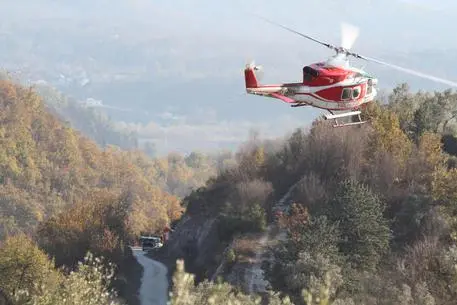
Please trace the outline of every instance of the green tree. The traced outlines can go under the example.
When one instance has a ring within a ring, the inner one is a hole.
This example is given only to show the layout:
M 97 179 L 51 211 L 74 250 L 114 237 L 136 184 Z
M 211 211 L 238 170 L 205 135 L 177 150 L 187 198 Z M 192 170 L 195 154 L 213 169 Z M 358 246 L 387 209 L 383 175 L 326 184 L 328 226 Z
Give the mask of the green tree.
M 432 99 L 430 99 L 420 105 L 418 110 L 414 113 L 413 124 L 413 128 L 414 134 L 416 139 L 426 132 L 438 132 L 439 125 L 442 121 L 443 111 L 442 107 Z
M 288 239 L 272 250 L 275 258 L 273 265 L 266 264 L 265 269 L 266 276 L 274 289 L 280 291 L 284 292 L 296 299 L 300 299 L 302 290 L 306 289 L 313 293 L 317 292 L 320 286 L 325 284 L 326 280 L 326 276 L 330 276 L 332 280 L 332 290 L 328 292 L 330 297 L 334 297 L 336 288 L 342 285 L 341 270 L 338 265 L 343 262 L 337 248 L 339 237 L 338 229 L 336 225 L 329 222 L 325 216 L 321 216 L 314 218 L 308 215 L 306 209 L 294 203 L 290 216 L 282 216 L 279 221 L 287 233 Z
M 378 196 L 373 193 L 366 187 L 352 180 L 346 180 L 341 183 L 333 199 L 329 201 L 328 210 L 329 219 L 339 223 L 340 239 L 338 244 L 341 252 L 346 256 L 347 260 L 351 267 L 369 271 L 373 271 L 384 254 L 388 252 L 389 248 L 390 231 L 387 220 L 383 216 L 384 206 Z

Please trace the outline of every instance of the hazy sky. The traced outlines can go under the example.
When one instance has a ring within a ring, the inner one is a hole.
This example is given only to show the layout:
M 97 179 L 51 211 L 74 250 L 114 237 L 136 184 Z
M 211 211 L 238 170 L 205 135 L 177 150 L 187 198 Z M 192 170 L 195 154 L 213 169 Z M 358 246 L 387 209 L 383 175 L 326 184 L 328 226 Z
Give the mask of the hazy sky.
M 224 1 L 200 0 L 196 1 L 186 0 L 167 1 L 163 0 L 81 0 L 77 1 L 61 0 L 2 0 L 0 6 L 0 16 L 25 20 L 30 17 L 44 19 L 54 17 L 65 17 L 98 19 L 106 25 L 117 22 L 147 22 L 151 24 L 150 32 L 174 32 L 191 39 L 195 39 L 194 32 L 199 32 L 204 36 L 227 36 L 239 39 L 248 38 L 260 41 L 277 41 L 281 43 L 292 39 L 291 35 L 281 30 L 274 30 L 268 25 L 245 14 L 245 12 L 255 12 L 323 38 L 338 38 L 340 21 L 346 21 L 361 26 L 361 40 L 364 46 L 381 45 L 372 40 L 383 39 L 383 44 L 391 45 L 402 41 L 410 45 L 421 41 L 416 38 L 424 39 L 428 42 L 438 36 L 442 44 L 448 46 L 456 43 L 455 39 L 445 40 L 454 36 L 446 29 L 454 22 L 453 18 L 457 16 L 457 2 L 452 0 L 431 1 L 421 0 L 290 0 L 283 2 L 268 0 L 238 0 Z M 405 41 L 405 35 L 414 35 Z M 303 43 L 303 47 L 307 47 L 308 43 Z
M 413 41 L 418 42 L 415 37 L 423 39 L 433 39 L 429 34 L 434 32 L 434 36 L 442 36 L 439 41 L 446 45 L 445 37 L 453 37 L 446 29 L 456 15 L 457 4 L 450 0 L 437 1 L 391 0 L 374 1 L 370 0 L 289 0 L 285 2 L 252 0 L 234 0 L 225 2 L 206 0 L 192 1 L 186 0 L 166 1 L 144 0 L 129 0 L 136 7 L 139 14 L 160 20 L 164 27 L 171 27 L 183 33 L 193 30 L 198 29 L 205 35 L 227 35 L 238 38 L 248 37 L 263 41 L 271 41 L 280 39 L 279 43 L 294 39 L 288 34 L 280 30 L 274 30 L 268 25 L 245 14 L 245 12 L 254 12 L 263 15 L 294 27 L 302 31 L 307 31 L 324 39 L 339 38 L 339 25 L 342 20 L 361 26 L 361 41 L 366 41 L 367 47 L 375 43 L 371 38 L 386 39 L 383 43 L 389 46 L 394 43 L 403 41 L 411 45 Z M 405 35 L 414 35 L 405 41 Z M 451 44 L 455 44 L 453 38 Z M 303 47 L 308 46 L 304 42 Z

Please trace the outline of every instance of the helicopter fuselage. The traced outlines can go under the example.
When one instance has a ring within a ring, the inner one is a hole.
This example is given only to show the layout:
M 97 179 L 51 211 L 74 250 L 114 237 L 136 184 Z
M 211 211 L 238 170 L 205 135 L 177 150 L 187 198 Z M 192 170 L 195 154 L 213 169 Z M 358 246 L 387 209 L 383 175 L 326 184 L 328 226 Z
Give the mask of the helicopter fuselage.
M 245 71 L 245 80 L 247 93 L 280 99 L 294 107 L 303 106 L 310 106 L 333 111 L 341 111 L 356 110 L 362 105 L 371 102 L 377 94 L 376 86 L 377 79 L 358 69 L 350 67 L 341 67 L 334 66 L 325 61 L 303 67 L 303 78 L 302 82 L 264 85 L 260 85 L 257 80 L 255 72 L 256 67 L 251 65 L 247 65 Z

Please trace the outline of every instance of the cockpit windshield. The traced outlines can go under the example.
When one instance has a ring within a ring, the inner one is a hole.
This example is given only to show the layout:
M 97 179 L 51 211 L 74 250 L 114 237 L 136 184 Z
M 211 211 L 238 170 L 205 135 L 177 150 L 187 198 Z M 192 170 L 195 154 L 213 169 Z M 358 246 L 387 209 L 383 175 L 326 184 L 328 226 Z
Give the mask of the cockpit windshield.
M 319 76 L 319 72 L 316 70 L 308 66 L 305 66 L 303 69 L 303 82 L 309 82 L 313 80 L 315 78 Z

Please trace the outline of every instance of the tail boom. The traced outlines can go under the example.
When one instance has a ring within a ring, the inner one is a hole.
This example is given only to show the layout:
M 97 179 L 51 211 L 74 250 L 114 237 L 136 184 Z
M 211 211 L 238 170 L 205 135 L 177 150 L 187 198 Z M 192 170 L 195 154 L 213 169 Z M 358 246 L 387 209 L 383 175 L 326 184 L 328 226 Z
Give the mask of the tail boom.
M 285 87 L 279 84 L 271 85 L 260 85 L 257 79 L 255 72 L 259 68 L 251 64 L 246 66 L 244 72 L 245 76 L 245 80 L 246 92 L 250 94 L 257 95 L 279 99 L 286 103 L 292 104 L 296 104 L 297 101 L 282 94 L 285 92 Z

